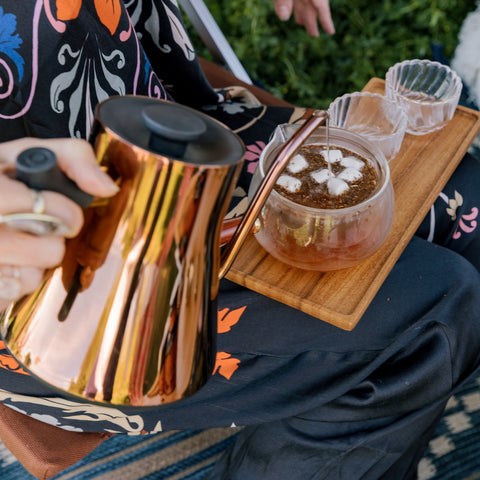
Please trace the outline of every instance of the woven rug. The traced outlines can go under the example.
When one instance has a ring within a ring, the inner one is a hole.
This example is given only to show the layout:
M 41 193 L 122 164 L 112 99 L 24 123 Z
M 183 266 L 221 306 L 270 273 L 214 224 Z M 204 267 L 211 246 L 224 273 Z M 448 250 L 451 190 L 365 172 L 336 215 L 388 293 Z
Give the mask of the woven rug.
M 132 480 L 136 479 L 151 480 L 198 480 L 206 478 L 220 455 L 232 444 L 238 428 L 226 428 L 203 431 L 175 431 L 149 436 L 134 436 L 118 435 L 106 441 L 81 461 L 52 478 L 56 480 Z M 36 480 L 22 466 L 0 442 L 0 480 Z
M 207 478 L 219 456 L 232 444 L 239 429 L 235 428 L 198 431 L 168 432 L 152 436 L 119 436 L 110 438 L 84 459 L 55 477 L 54 480 L 199 480 Z M 449 402 L 440 423 L 418 468 L 418 480 L 480 480 L 480 375 L 469 381 Z M 0 480 L 35 480 L 34 476 L 29 475 L 4 446 L 0 444 Z

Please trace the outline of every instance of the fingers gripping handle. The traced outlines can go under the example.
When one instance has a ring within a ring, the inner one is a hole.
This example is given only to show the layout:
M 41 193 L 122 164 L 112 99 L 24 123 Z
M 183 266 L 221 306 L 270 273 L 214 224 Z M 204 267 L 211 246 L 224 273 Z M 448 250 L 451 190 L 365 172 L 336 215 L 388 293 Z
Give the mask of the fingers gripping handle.
M 37 190 L 48 190 L 63 194 L 75 202 L 83 208 L 87 207 L 93 202 L 93 196 L 80 189 L 71 179 L 66 176 L 58 166 L 55 154 L 51 150 L 41 147 L 34 147 L 24 151 L 17 157 L 16 166 L 16 178 L 31 188 Z

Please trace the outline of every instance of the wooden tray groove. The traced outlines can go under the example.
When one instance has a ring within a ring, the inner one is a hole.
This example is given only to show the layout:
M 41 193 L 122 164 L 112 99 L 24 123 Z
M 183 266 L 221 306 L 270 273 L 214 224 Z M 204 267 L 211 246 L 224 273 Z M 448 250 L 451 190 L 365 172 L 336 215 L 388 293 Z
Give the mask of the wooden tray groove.
M 248 238 L 227 275 L 230 280 L 346 330 L 353 330 L 431 206 L 461 160 L 480 129 L 480 113 L 459 105 L 451 122 L 440 131 L 421 136 L 406 135 L 399 153 L 390 163 L 391 172 L 395 195 L 395 209 L 392 228 L 384 244 L 374 255 L 359 265 L 348 269 L 324 273 L 307 271 L 290 267 L 276 260 L 265 251 L 253 237 Z M 384 81 L 374 77 L 363 90 L 384 93 Z

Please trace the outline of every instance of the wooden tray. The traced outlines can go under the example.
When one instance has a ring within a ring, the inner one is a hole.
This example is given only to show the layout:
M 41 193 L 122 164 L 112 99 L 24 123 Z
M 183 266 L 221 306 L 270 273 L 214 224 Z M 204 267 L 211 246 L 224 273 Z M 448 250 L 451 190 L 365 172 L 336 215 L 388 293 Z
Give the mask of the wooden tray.
M 441 130 L 422 136 L 406 135 L 399 153 L 390 163 L 391 173 L 395 195 L 395 209 L 392 228 L 384 244 L 374 255 L 357 266 L 333 272 L 319 273 L 289 267 L 268 254 L 253 237 L 248 238 L 227 275 L 230 280 L 325 321 L 345 330 L 352 330 L 356 325 L 431 206 L 468 149 L 480 129 L 480 113 L 459 105 L 451 122 Z M 363 90 L 384 93 L 384 81 L 373 77 Z

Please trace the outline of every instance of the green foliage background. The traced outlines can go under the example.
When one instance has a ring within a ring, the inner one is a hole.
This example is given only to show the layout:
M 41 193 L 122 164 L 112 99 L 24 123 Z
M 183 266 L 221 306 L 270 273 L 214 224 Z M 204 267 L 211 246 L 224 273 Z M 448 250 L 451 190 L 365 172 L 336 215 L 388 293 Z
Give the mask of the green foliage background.
M 458 33 L 465 16 L 477 6 L 475 0 L 329 0 L 337 33 L 331 37 L 322 32 L 320 38 L 311 38 L 292 19 L 285 23 L 278 20 L 273 10 L 273 0 L 204 0 L 211 12 L 254 81 L 259 79 L 270 92 L 298 105 L 325 109 L 334 98 L 344 93 L 361 90 L 368 80 L 374 76 L 383 78 L 388 67 L 401 60 L 415 58 L 432 58 L 432 43 L 441 45 L 447 58 L 452 58 L 457 43 Z M 193 34 L 193 40 L 202 55 L 208 55 Z

